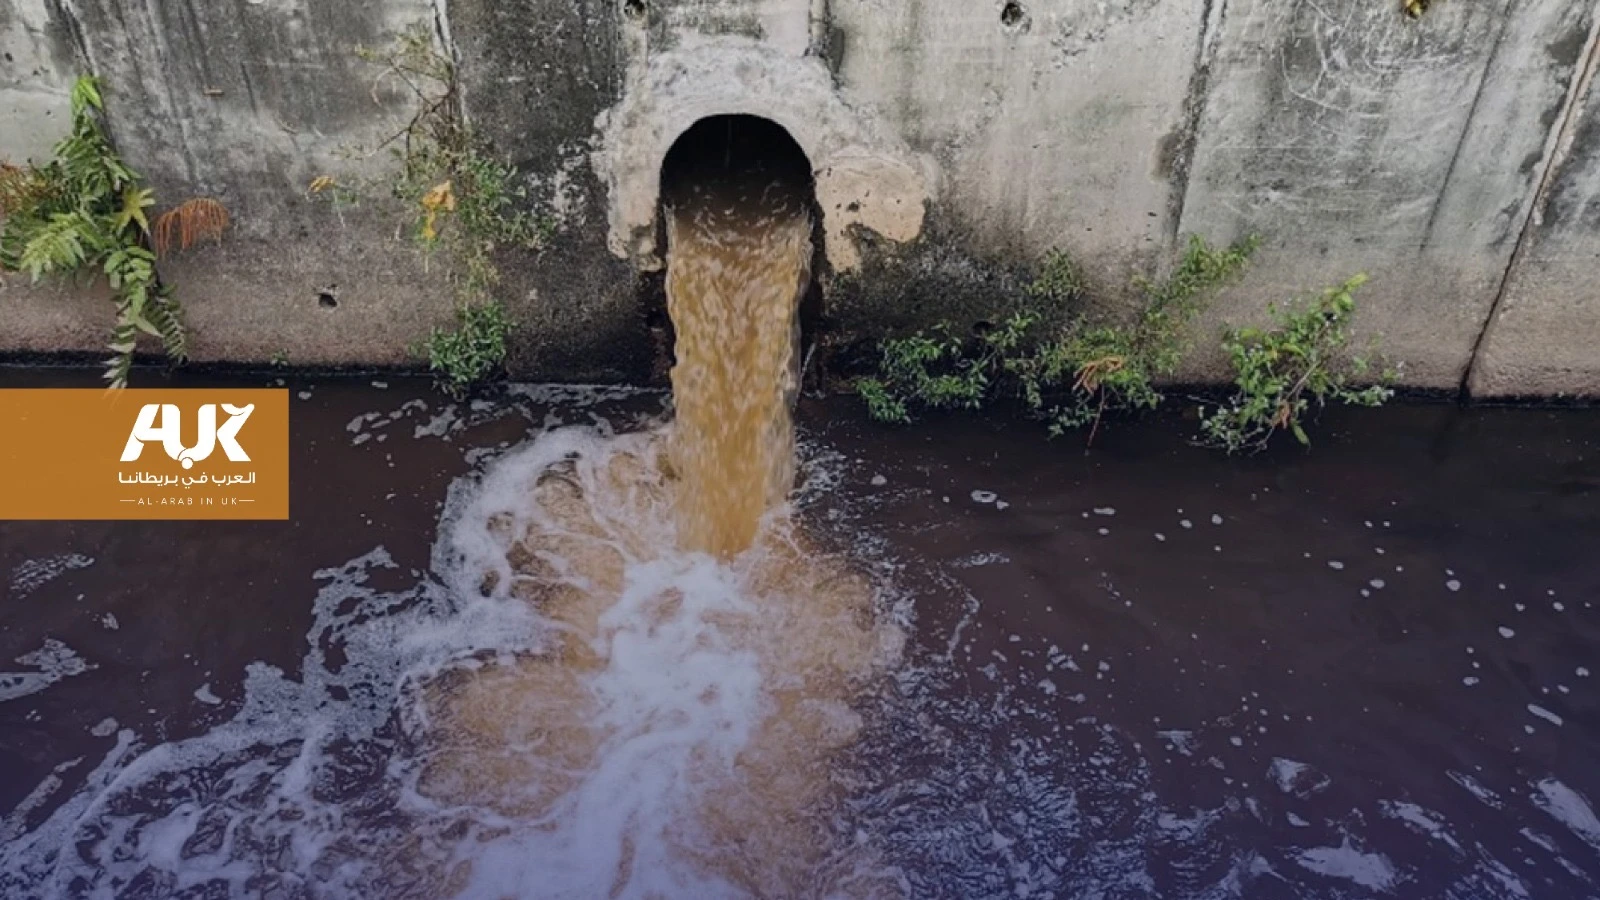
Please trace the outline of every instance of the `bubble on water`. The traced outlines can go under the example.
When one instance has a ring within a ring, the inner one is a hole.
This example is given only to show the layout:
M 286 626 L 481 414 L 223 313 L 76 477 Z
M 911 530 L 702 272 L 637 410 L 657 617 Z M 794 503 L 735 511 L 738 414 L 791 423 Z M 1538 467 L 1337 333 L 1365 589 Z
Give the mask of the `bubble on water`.
M 952 561 L 952 565 L 959 568 L 973 568 L 1010 562 L 1010 557 L 1003 553 L 993 552 L 978 552 Z
M 1558 727 L 1563 725 L 1563 718 L 1543 707 L 1529 703 L 1526 707 L 1530 713 Z
M 982 490 L 973 490 L 970 495 L 971 498 L 974 502 L 982 504 L 992 504 L 998 497 L 994 492 Z
M 1345 568 L 1345 564 L 1341 561 L 1335 560 L 1330 560 L 1327 564 L 1330 569 L 1337 570 L 1342 570 Z
M 1479 683 L 1479 679 L 1474 676 L 1464 676 L 1461 682 L 1466 686 L 1470 687 L 1475 686 Z
M 1219 525 L 1223 524 L 1224 518 L 1219 514 L 1213 514 L 1210 520 L 1213 525 Z
M 1445 585 L 1450 591 L 1455 592 L 1459 591 L 1462 585 L 1460 581 L 1455 579 L 1451 579 L 1446 581 Z
M 879 474 L 873 476 L 870 480 L 870 484 L 875 487 L 880 487 L 884 486 L 888 483 L 888 479 L 884 475 Z
M 1512 628 L 1501 625 L 1497 630 L 1501 637 L 1508 639 L 1515 637 L 1515 632 Z
M 1113 516 L 1117 513 L 1114 507 L 1097 507 L 1092 510 L 1095 515 L 1104 516 Z

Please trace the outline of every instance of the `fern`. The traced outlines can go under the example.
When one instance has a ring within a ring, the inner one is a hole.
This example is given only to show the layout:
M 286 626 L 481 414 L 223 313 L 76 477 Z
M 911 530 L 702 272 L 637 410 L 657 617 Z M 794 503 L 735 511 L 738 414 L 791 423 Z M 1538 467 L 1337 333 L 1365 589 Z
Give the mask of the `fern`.
M 29 274 L 35 283 L 47 274 L 74 270 L 85 262 L 87 255 L 84 245 L 83 215 L 76 213 L 58 213 L 38 228 L 23 244 L 16 268 Z
M 97 80 L 83 75 L 71 91 L 72 122 L 69 134 L 54 147 L 54 158 L 42 166 L 0 165 L 0 270 L 25 272 L 36 281 L 48 275 L 63 275 L 86 269 L 105 276 L 115 298 L 116 316 L 108 344 L 105 378 L 113 388 L 125 387 L 141 332 L 160 341 L 168 359 L 181 364 L 187 357 L 187 338 L 179 303 L 159 277 L 153 246 L 171 246 L 174 228 L 180 249 L 204 238 L 219 238 L 229 221 L 225 207 L 208 197 L 192 200 L 158 218 L 155 236 L 147 211 L 155 205 L 154 193 L 117 154 L 103 128 L 104 102 Z

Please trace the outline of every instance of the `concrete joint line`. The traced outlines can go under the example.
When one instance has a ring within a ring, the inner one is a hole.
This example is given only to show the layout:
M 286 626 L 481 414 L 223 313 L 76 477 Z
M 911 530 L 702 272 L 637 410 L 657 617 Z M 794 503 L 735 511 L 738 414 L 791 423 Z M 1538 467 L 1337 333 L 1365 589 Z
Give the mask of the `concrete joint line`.
M 1176 151 L 1171 170 L 1172 182 L 1168 204 L 1170 221 L 1167 230 L 1168 252 L 1175 252 L 1180 245 L 1181 231 L 1195 149 L 1198 143 L 1209 94 L 1211 68 L 1226 12 L 1227 0 L 1204 0 L 1201 12 L 1201 35 L 1196 47 L 1195 57 L 1182 111 L 1183 131 L 1180 145 Z
M 1517 270 L 1527 250 L 1531 233 L 1543 221 L 1543 212 L 1553 181 L 1570 152 L 1575 136 L 1581 101 L 1590 88 L 1600 57 L 1600 2 L 1591 12 L 1591 23 L 1577 75 L 1570 84 L 1555 126 L 1547 138 L 1545 149 L 1545 163 L 1510 257 L 1502 274 L 1496 294 L 1475 341 L 1459 387 L 1459 401 L 1465 403 L 1471 401 L 1471 382 L 1488 335 L 1503 304 L 1513 275 Z

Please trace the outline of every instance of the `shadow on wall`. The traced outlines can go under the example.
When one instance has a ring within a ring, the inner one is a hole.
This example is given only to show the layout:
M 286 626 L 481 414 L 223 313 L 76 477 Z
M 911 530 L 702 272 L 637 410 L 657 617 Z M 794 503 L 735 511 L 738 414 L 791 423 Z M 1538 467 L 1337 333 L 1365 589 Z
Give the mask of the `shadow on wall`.
M 811 216 L 813 239 L 812 278 L 799 310 L 802 333 L 802 353 L 808 351 L 821 322 L 823 303 L 820 284 L 826 263 L 821 216 L 815 197 L 813 168 L 803 149 L 785 128 L 770 120 L 753 115 L 712 115 L 696 122 L 679 136 L 664 157 L 660 172 L 656 233 L 657 246 L 667 248 L 666 210 L 682 203 L 694 192 L 719 186 L 750 185 L 770 186 L 802 196 Z M 664 270 L 647 274 L 641 291 L 647 324 L 656 348 L 653 379 L 664 383 L 672 365 L 675 336 L 667 309 Z

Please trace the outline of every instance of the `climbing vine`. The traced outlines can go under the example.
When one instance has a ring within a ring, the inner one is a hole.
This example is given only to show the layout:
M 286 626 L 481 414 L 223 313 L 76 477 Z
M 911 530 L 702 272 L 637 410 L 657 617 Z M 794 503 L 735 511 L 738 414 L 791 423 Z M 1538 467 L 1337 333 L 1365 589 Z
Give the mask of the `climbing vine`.
M 105 131 L 103 97 L 98 81 L 89 75 L 78 78 L 71 92 L 71 129 L 55 147 L 52 159 L 43 165 L 0 164 L 0 269 L 28 274 L 33 280 L 82 272 L 106 276 L 116 308 L 104 378 L 113 389 L 126 386 L 140 333 L 159 339 L 169 359 L 179 364 L 187 357 L 187 336 L 179 303 L 156 270 L 157 253 L 187 248 L 206 238 L 219 238 L 229 222 L 225 207 L 208 197 L 191 200 L 157 218 L 153 234 L 148 212 L 155 204 L 153 192 L 116 152 Z

